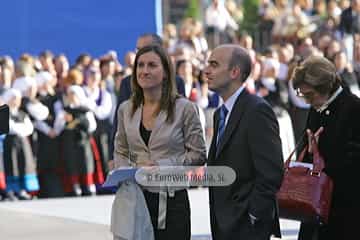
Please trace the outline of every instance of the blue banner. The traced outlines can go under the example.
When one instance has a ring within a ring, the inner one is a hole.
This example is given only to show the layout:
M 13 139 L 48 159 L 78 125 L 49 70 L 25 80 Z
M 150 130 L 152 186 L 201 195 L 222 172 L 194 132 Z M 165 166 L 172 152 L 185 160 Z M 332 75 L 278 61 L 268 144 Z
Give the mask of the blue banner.
M 137 37 L 144 33 L 159 33 L 161 30 L 161 0 L 133 0 L 129 1 L 115 0 L 31 0 L 13 0 L 9 1 L 2 1 L 2 10 L 0 16 L 0 20 L 2 24 L 0 30 L 0 55 L 8 55 L 17 58 L 24 52 L 37 55 L 42 51 L 48 49 L 52 51 L 56 54 L 63 53 L 67 55 L 72 63 L 80 53 L 89 53 L 93 56 L 97 57 L 112 49 L 118 52 L 119 59 L 122 63 L 124 54 L 128 51 L 135 49 L 136 41 Z

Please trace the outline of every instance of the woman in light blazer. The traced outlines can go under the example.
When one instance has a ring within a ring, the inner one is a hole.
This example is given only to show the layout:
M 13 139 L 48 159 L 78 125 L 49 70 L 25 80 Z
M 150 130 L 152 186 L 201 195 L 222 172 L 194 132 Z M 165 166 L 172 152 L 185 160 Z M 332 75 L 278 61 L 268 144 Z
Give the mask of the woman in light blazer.
M 115 137 L 114 150 L 115 167 L 130 166 L 140 167 L 147 166 L 172 166 L 203 165 L 206 159 L 206 146 L 197 108 L 193 103 L 178 95 L 176 89 L 175 76 L 172 63 L 164 49 L 158 46 L 146 46 L 138 51 L 135 60 L 132 78 L 132 87 L 133 93 L 130 99 L 122 104 L 118 110 L 118 129 Z M 190 208 L 186 188 L 166 191 L 161 191 L 143 187 L 143 192 L 149 212 L 156 240 L 163 239 L 179 239 L 183 240 L 190 239 Z

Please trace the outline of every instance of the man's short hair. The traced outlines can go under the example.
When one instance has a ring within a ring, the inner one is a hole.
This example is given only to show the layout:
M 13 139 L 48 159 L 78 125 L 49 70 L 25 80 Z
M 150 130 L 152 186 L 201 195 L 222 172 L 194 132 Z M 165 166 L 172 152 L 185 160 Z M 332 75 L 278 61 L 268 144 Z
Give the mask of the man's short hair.
M 250 57 L 247 51 L 243 48 L 239 47 L 235 47 L 232 52 L 232 54 L 229 63 L 229 69 L 230 69 L 237 66 L 240 67 L 241 73 L 242 73 L 241 80 L 243 82 L 247 79 L 251 72 L 252 66 L 252 62 Z
M 152 45 L 156 45 L 163 46 L 163 42 L 162 38 L 158 35 L 153 33 L 147 33 L 140 35 L 139 38 L 150 37 L 152 38 Z

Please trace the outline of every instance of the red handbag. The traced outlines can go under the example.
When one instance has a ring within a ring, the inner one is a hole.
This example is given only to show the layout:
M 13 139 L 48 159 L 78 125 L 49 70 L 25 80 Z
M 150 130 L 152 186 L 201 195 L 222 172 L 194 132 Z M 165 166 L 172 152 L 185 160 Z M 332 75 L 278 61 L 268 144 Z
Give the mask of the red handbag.
M 279 207 L 279 216 L 283 218 L 301 221 L 304 222 L 327 223 L 331 204 L 333 185 L 331 178 L 322 171 L 325 167 L 323 158 L 319 152 L 318 146 L 314 138 L 311 142 L 313 151 L 313 169 L 302 166 L 296 166 L 290 167 L 291 158 L 295 151 L 290 156 L 285 163 L 285 171 L 282 184 L 277 196 Z M 296 161 L 297 162 L 302 162 L 308 149 L 307 145 L 301 153 Z

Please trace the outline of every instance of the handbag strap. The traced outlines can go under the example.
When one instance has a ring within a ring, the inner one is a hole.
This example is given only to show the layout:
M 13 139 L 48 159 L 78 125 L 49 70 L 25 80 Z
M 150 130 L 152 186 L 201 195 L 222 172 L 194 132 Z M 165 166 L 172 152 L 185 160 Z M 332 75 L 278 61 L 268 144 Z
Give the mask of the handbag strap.
M 313 161 L 313 169 L 312 174 L 314 174 L 319 175 L 320 173 L 323 169 L 325 165 L 324 162 L 323 158 L 320 153 L 319 151 L 318 144 L 316 141 L 315 137 L 313 136 L 311 140 L 312 147 Z
M 301 135 L 300 139 L 296 144 L 294 149 L 290 154 L 286 161 L 285 162 L 285 168 L 288 168 L 291 160 L 293 156 L 298 149 L 300 145 L 304 142 L 304 137 L 306 133 L 306 128 Z M 305 154 L 305 150 L 307 151 L 308 146 L 306 145 L 305 147 L 297 159 L 294 160 L 297 161 L 301 162 L 304 156 L 301 155 L 303 155 Z M 300 156 L 303 156 L 302 157 L 300 160 Z
M 313 136 L 311 140 L 312 151 L 313 157 L 313 166 L 312 174 L 319 175 L 319 174 L 322 170 L 324 167 L 324 161 L 319 151 L 318 145 L 314 136 Z M 292 158 L 294 154 L 302 144 L 300 143 L 303 143 L 305 138 L 304 137 L 306 133 L 306 129 L 305 129 L 302 134 L 300 139 L 297 143 L 294 150 L 291 153 L 285 163 L 285 168 L 289 168 L 289 165 Z M 304 148 L 301 152 L 297 159 L 294 161 L 298 162 L 302 162 L 308 149 L 308 144 L 306 144 Z

